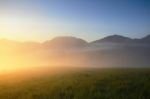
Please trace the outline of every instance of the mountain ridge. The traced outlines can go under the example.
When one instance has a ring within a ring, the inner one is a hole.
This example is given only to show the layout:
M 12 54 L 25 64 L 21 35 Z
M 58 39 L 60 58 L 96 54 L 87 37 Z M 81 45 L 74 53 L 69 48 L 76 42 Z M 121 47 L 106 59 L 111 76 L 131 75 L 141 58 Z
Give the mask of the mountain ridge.
M 96 40 L 90 43 L 95 43 L 106 42 L 119 43 L 127 43 L 132 41 L 132 39 L 131 38 L 119 35 L 109 35 L 111 36 L 107 36 L 101 39 L 97 40 Z
M 146 36 L 142 38 L 138 39 L 137 38 L 133 39 L 132 38 L 120 35 L 113 35 L 107 36 L 101 39 L 95 40 L 91 42 L 87 42 L 86 40 L 79 38 L 71 36 L 59 36 L 54 38 L 50 40 L 48 40 L 42 43 L 36 42 L 24 41 L 26 42 L 21 42 L 13 40 L 4 39 L 0 39 L 0 44 L 5 44 L 14 43 L 29 44 L 27 43 L 31 44 L 29 43 L 36 44 L 51 45 L 55 46 L 54 45 L 49 43 L 54 43 L 60 45 L 60 43 L 65 44 L 70 46 L 73 45 L 77 45 L 75 46 L 79 45 L 76 43 L 81 43 L 81 45 L 79 46 L 95 43 L 106 43 L 104 42 L 109 43 L 143 43 L 150 44 L 150 34 Z
M 84 40 L 76 37 L 68 36 L 58 36 L 60 37 L 56 37 L 50 40 L 44 42 L 43 44 L 44 46 L 48 46 L 57 48 L 64 47 L 62 48 L 68 47 L 66 48 L 75 47 L 83 47 L 89 44 Z
M 145 43 L 145 41 L 149 40 L 149 36 L 139 39 L 130 39 L 119 36 L 114 35 L 108 37 L 110 38 L 106 40 L 109 41 L 113 39 L 109 39 L 112 37 L 117 37 L 117 39 L 113 45 L 112 42 L 110 44 L 104 43 L 100 41 L 98 45 L 94 45 L 93 43 L 89 43 L 81 39 L 73 37 L 60 37 L 52 39 L 42 43 L 37 43 L 39 44 L 32 42 L 20 43 L 16 46 L 8 43 L 8 46 L 5 42 L 5 44 L 0 43 L 0 54 L 1 52 L 0 59 L 4 59 L 5 56 L 8 61 L 9 58 L 9 62 L 5 61 L 1 61 L 0 64 L 5 64 L 9 63 L 10 65 L 14 63 L 14 62 L 18 63 L 15 65 L 23 66 L 27 64 L 24 63 L 29 63 L 26 65 L 32 66 L 33 65 L 50 65 L 63 66 L 61 65 L 68 66 L 98 66 L 102 67 L 121 66 L 135 67 L 142 66 L 150 67 L 150 60 L 149 62 L 150 56 L 150 43 Z M 133 45 L 129 42 L 126 42 L 126 38 L 128 40 L 135 41 Z M 127 43 L 122 42 L 120 43 L 120 40 L 125 42 Z M 117 43 L 116 45 L 116 42 L 119 42 L 119 44 Z M 149 44 L 147 45 L 145 47 L 145 44 Z M 138 44 L 135 43 L 136 41 Z M 20 61 L 17 60 L 22 60 Z

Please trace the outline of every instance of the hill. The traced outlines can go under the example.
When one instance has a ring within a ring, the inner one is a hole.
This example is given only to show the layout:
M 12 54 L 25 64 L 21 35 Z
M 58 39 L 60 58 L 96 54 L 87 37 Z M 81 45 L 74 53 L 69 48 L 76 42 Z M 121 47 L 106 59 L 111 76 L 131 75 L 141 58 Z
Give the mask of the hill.
M 130 38 L 118 35 L 110 35 L 112 36 L 108 36 L 103 38 L 102 39 L 91 42 L 92 43 L 100 43 L 104 42 L 111 43 L 127 43 L 132 42 L 132 39 Z
M 47 41 L 43 43 L 44 46 L 52 48 L 81 48 L 86 46 L 89 44 L 87 42 L 79 38 L 67 36 L 59 36 L 61 37 L 57 37 L 51 40 Z

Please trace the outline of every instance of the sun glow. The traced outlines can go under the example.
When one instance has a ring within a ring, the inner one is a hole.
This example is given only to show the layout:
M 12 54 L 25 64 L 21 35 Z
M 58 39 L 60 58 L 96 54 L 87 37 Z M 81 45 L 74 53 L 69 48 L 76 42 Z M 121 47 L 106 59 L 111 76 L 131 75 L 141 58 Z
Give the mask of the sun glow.
M 0 43 L 0 73 L 6 72 L 13 71 L 21 69 L 30 68 L 34 66 L 38 66 L 38 64 L 39 64 L 37 59 L 39 58 L 35 58 L 34 55 L 31 55 L 30 52 L 23 47 L 22 46 L 20 43 L 10 41 L 4 40 L 3 39 Z M 32 54 L 32 51 L 31 52 Z
M 0 43 L 0 73 L 10 72 L 12 71 L 16 71 L 22 69 L 26 69 L 42 67 L 42 68 L 46 66 L 47 68 L 47 66 L 51 68 L 53 67 L 68 66 L 83 66 L 87 63 L 84 56 L 75 54 L 77 53 L 66 51 L 62 51 L 64 50 L 59 51 L 52 49 L 54 50 L 50 50 L 53 48 L 50 48 L 48 49 L 41 45 L 37 45 L 39 46 L 32 44 L 34 45 L 27 43 L 28 44 L 22 43 L 9 41 L 5 40 L 1 40 Z

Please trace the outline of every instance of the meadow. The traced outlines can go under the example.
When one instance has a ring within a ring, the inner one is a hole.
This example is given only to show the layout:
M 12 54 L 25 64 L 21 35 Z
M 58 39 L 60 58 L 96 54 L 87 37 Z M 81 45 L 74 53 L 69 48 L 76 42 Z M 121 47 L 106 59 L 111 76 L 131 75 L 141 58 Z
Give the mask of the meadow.
M 105 68 L 101 69 L 95 68 L 90 68 L 86 69 L 69 69 L 65 71 L 62 72 L 61 70 L 54 73 L 51 73 L 53 70 L 44 72 L 45 74 L 34 76 L 32 76 L 37 74 L 33 73 L 27 72 L 19 76 L 18 75 L 12 76 L 7 75 L 4 80 L 4 75 L 1 75 L 0 81 L 0 99 L 150 99 L 150 69 L 148 68 Z M 26 73 L 27 75 L 26 80 L 20 79 L 22 78 L 26 79 L 25 78 Z M 38 70 L 37 75 L 39 72 Z

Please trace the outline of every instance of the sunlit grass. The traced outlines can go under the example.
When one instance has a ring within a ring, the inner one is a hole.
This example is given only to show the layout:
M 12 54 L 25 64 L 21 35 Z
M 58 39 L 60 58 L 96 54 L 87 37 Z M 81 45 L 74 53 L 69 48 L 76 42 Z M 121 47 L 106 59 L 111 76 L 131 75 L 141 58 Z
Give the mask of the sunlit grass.
M 142 68 L 136 69 L 91 69 L 93 68 L 87 69 L 67 69 L 66 67 L 66 71 L 59 69 L 61 70 L 54 69 L 48 70 L 48 68 L 47 68 L 43 75 L 38 75 L 39 70 L 32 72 L 23 72 L 29 76 L 28 80 L 22 80 L 21 82 L 7 83 L 3 83 L 3 85 L 1 81 L 0 90 L 0 99 L 149 99 L 150 97 L 150 69 L 140 69 Z M 15 80 L 19 80 L 17 75 Z M 37 76 L 32 76 L 36 74 Z

